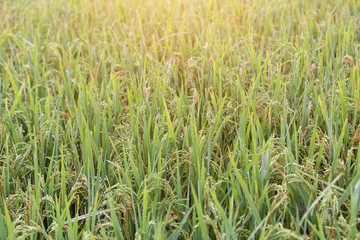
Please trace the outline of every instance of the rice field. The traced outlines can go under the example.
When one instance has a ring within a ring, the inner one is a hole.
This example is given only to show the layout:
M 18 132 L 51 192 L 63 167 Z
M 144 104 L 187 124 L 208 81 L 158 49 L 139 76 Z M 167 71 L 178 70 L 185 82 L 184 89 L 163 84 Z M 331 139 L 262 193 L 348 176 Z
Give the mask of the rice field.
M 360 239 L 360 2 L 355 0 L 98 0 L 0 0 L 0 239 L 242 239 Z

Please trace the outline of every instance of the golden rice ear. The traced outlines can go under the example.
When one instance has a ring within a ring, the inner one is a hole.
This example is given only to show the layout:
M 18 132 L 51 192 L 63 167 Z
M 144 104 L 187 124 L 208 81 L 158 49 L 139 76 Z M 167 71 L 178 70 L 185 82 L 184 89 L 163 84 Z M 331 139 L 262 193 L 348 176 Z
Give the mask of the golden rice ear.
M 344 64 L 346 64 L 353 65 L 354 61 L 352 56 L 348 55 L 345 55 L 343 59 Z

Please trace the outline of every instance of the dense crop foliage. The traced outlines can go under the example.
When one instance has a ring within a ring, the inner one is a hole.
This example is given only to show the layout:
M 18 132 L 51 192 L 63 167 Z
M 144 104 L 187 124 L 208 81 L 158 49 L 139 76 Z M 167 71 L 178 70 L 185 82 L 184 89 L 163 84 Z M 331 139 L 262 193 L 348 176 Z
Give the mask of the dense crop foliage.
M 0 239 L 265 239 L 299 239 L 360 238 L 360 54 L 360 2 L 355 0 L 91 0 L 0 0 Z

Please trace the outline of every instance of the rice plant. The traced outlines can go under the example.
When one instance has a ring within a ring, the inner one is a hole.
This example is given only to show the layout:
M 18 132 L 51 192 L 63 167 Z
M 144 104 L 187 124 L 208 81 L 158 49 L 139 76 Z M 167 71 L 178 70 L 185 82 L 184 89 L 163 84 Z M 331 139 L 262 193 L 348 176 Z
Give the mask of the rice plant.
M 63 0 L 0 0 L 0 239 L 287 239 L 360 239 L 360 30 L 360 2 L 355 0 Z

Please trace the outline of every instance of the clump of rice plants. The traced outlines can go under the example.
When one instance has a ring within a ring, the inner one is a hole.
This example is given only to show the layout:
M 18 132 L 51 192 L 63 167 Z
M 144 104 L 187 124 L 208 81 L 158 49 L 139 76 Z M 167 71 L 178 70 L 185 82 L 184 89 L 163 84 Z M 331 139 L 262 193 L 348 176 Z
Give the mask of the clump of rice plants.
M 360 239 L 360 125 L 360 5 L 358 0 L 138 0 L 1 0 L 0 8 L 0 239 L 337 239 Z

